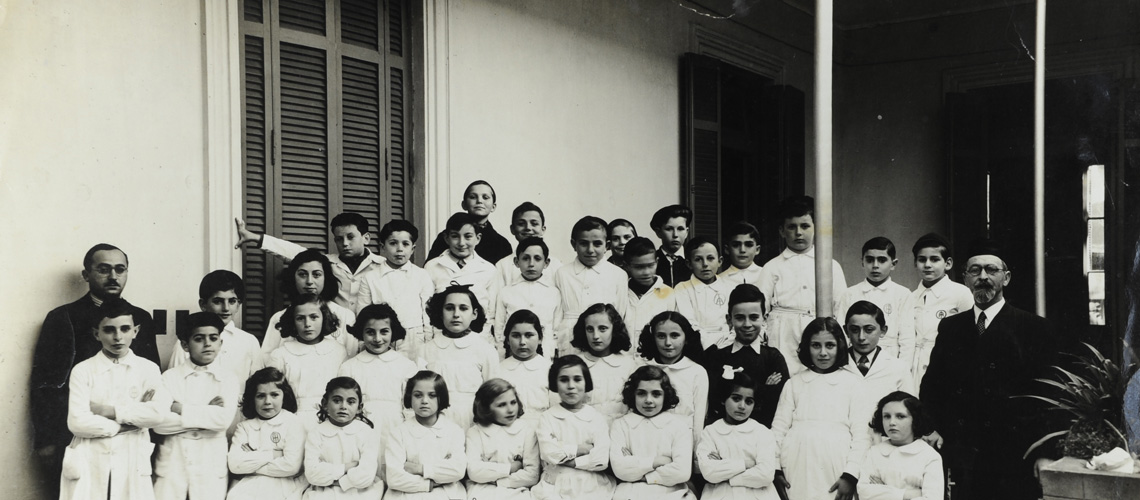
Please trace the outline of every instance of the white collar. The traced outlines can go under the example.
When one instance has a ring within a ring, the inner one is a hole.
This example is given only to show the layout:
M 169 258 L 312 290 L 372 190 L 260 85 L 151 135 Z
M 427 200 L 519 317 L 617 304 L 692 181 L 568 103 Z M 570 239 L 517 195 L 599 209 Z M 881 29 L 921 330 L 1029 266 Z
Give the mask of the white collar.
M 794 257 L 800 256 L 804 256 L 808 257 L 815 258 L 815 249 L 814 245 L 803 253 L 798 253 L 794 251 L 789 248 L 785 248 L 780 255 L 785 259 L 790 259 Z
M 474 343 L 478 337 L 477 335 L 470 331 L 466 334 L 457 338 L 452 338 L 440 333 L 433 338 L 433 342 L 440 348 L 445 348 L 449 345 L 453 345 L 461 349 L 474 345 Z
M 325 421 L 320 423 L 317 427 L 321 435 L 328 437 L 333 437 L 339 434 L 343 434 L 354 435 L 364 431 L 369 431 L 373 429 L 359 419 L 355 419 L 348 424 L 342 427 L 332 423 L 331 420 L 326 419 Z
M 822 379 L 830 385 L 837 385 L 841 383 L 846 376 L 852 375 L 850 372 L 843 369 L 836 370 L 829 373 L 819 373 L 807 368 L 796 375 L 803 377 L 806 382 L 811 382 L 817 379 Z
M 589 367 L 591 367 L 600 361 L 601 361 L 610 366 L 616 368 L 620 368 L 624 363 L 623 361 L 627 356 L 621 353 L 611 353 L 610 355 L 603 357 L 599 357 L 588 352 L 583 352 L 580 354 Z
M 652 359 L 648 360 L 645 364 L 656 366 L 666 370 L 679 371 L 696 366 L 696 363 L 687 357 L 683 355 L 679 360 L 672 364 L 665 364 L 659 363 Z
M 950 283 L 953 283 L 949 276 L 944 276 L 936 283 L 930 287 L 925 287 L 920 280 L 919 288 L 924 291 L 928 291 L 933 294 L 936 298 L 940 298 L 944 295 L 948 293 L 949 287 L 954 286 Z
M 320 355 L 326 355 L 330 353 L 335 349 L 340 348 L 336 341 L 330 336 L 325 337 L 322 341 L 316 344 L 305 344 L 300 342 L 294 337 L 289 337 L 283 340 L 280 348 L 284 348 L 290 353 L 298 356 L 307 354 L 313 351 Z
M 582 408 L 577 412 L 573 412 L 565 408 L 560 404 L 554 404 L 543 413 L 546 415 L 550 415 L 561 420 L 576 419 L 585 422 L 593 422 L 597 420 L 600 415 L 597 410 L 588 404 L 584 404 Z
M 415 264 L 410 260 L 402 266 L 398 268 L 393 267 L 390 263 L 385 260 L 380 263 L 379 271 L 380 277 L 390 273 L 395 272 L 402 272 L 406 273 L 409 272 L 410 268 L 416 268 Z
M 373 354 L 366 349 L 360 351 L 355 357 L 361 362 L 366 363 L 370 363 L 378 360 L 382 362 L 391 362 L 397 359 L 405 356 L 392 348 L 389 348 L 388 350 L 378 355 Z
M 571 265 L 571 269 L 575 275 L 579 275 L 587 271 L 590 271 L 596 274 L 601 274 L 601 271 L 597 268 L 607 261 L 599 261 L 599 263 L 592 267 L 588 267 L 584 264 L 578 259 L 576 257 Z
M 481 433 L 488 437 L 495 438 L 497 434 L 505 432 L 505 433 L 513 436 L 518 434 L 522 431 L 527 428 L 527 424 L 523 423 L 521 419 L 517 418 L 510 425 L 504 426 L 493 423 L 488 425 L 473 424 L 473 427 L 477 428 Z
M 986 315 L 986 327 L 989 327 L 995 317 L 997 317 L 1000 313 L 1005 303 L 1004 297 L 998 300 L 999 301 L 985 309 L 984 311 Z M 976 324 L 979 315 L 983 311 L 975 304 L 973 307 L 974 319 Z
M 266 420 L 256 416 L 252 419 L 260 423 L 260 425 L 267 425 L 275 427 L 283 426 L 292 422 L 297 419 L 295 414 L 284 409 L 281 409 L 273 418 Z
M 865 279 L 861 281 L 856 285 L 860 291 L 864 292 L 875 291 L 887 291 L 893 282 L 891 278 L 887 277 L 884 281 L 877 286 L 872 284 Z
M 360 268 L 357 270 L 350 269 L 348 265 L 340 259 L 339 254 L 334 253 L 326 254 L 331 263 L 335 266 L 339 266 L 349 271 L 350 274 L 354 274 L 359 270 L 367 270 L 372 264 L 380 265 L 386 263 L 385 259 L 367 249 L 366 250 L 368 253 L 362 261 Z
M 731 349 L 730 353 L 736 353 L 742 349 L 747 348 L 751 350 L 757 354 L 762 354 L 761 350 L 760 339 L 758 338 L 754 340 L 749 344 L 745 345 L 740 342 L 733 337 L 728 337 L 732 339 Z
M 930 446 L 925 441 L 920 438 L 916 438 L 913 442 L 900 446 L 896 446 L 890 443 L 889 440 L 885 440 L 879 444 L 875 446 L 875 449 L 884 456 L 888 456 L 896 450 L 900 453 L 908 455 L 916 455 L 925 452 Z
M 544 372 L 548 370 L 550 363 L 540 354 L 536 354 L 525 362 L 519 360 L 512 356 L 505 358 L 501 363 L 504 368 L 508 370 L 513 370 L 520 366 L 524 367 L 528 371 L 539 371 Z
M 722 418 L 706 427 L 721 435 L 727 435 L 734 432 L 747 434 L 756 431 L 760 425 L 756 420 L 750 418 L 743 422 L 735 425 L 731 425 L 727 423 Z
M 414 416 L 406 421 L 410 426 L 411 433 L 415 438 L 440 437 L 445 433 L 447 425 L 456 426 L 448 417 L 441 413 L 437 415 L 436 423 L 432 427 L 427 427 L 419 423 Z
M 140 365 L 143 359 L 134 354 L 129 348 L 127 354 L 120 358 L 114 359 L 108 357 L 101 347 L 99 351 L 92 359 L 97 363 L 98 372 L 105 372 L 119 365 L 130 367 L 135 367 Z
M 665 429 L 669 426 L 672 414 L 663 409 L 658 414 L 651 418 L 647 418 L 631 410 L 620 418 L 627 421 L 630 427 L 635 429 L 647 423 L 658 429 Z

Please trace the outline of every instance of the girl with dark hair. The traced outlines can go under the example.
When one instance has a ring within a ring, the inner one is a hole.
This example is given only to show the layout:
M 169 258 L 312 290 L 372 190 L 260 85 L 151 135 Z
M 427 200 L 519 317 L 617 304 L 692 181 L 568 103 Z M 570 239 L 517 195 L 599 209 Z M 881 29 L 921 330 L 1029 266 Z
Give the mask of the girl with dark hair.
M 431 325 L 441 331 L 424 346 L 423 357 L 427 369 L 436 372 L 447 382 L 453 402 L 447 416 L 465 432 L 472 424 L 472 405 L 475 393 L 483 382 L 497 376 L 499 369 L 499 357 L 495 348 L 486 342 L 483 336 L 473 333 L 482 329 L 487 320 L 485 310 L 470 286 L 453 284 L 429 299 L 427 310 Z
M 334 302 L 338 294 L 339 282 L 332 272 L 332 264 L 325 255 L 318 251 L 310 249 L 300 253 L 292 259 L 280 276 L 281 288 L 289 304 L 294 304 L 302 295 L 315 295 L 339 321 L 339 325 L 332 334 L 333 338 L 343 346 L 347 357 L 354 356 L 360 349 L 359 343 L 347 333 L 347 326 L 355 323 L 356 317 L 354 312 Z M 286 311 L 279 311 L 270 318 L 266 332 L 262 340 L 261 351 L 266 356 L 281 345 L 284 336 L 281 331 L 281 319 Z
M 227 500 L 258 500 L 264 498 L 298 498 L 307 484 L 300 473 L 304 459 L 305 427 L 296 415 L 297 403 L 292 389 L 284 374 L 276 368 L 268 367 L 257 371 L 247 380 L 241 402 L 242 414 L 247 418 L 237 425 L 228 454 L 229 471 L 240 476 L 226 495 Z
M 335 341 L 330 335 L 340 327 L 337 317 L 331 314 L 328 305 L 315 295 L 305 294 L 298 297 L 290 307 L 285 310 L 279 327 L 284 340 L 278 348 L 271 352 L 266 364 L 282 371 L 296 392 L 298 403 L 298 414 L 307 424 L 312 423 L 324 394 L 327 382 L 336 376 L 339 368 L 346 357 L 343 345 Z
M 655 315 L 641 333 L 638 348 L 639 354 L 651 365 L 660 367 L 667 373 L 679 397 L 679 403 L 673 412 L 690 418 L 694 440 L 699 436 L 705 422 L 708 404 L 709 390 L 709 378 L 706 369 L 697 363 L 703 352 L 699 333 L 695 331 L 688 319 L 680 313 L 672 311 L 666 311 Z
M 868 500 L 897 499 L 910 500 L 914 499 L 933 500 L 941 499 L 945 490 L 941 455 L 920 438 L 933 431 L 932 424 L 919 399 L 906 392 L 896 391 L 881 399 L 871 421 L 871 427 L 887 439 L 869 449 L 863 468 L 863 475 L 859 489 L 860 498 Z
M 631 347 L 631 340 L 620 315 L 613 305 L 598 303 L 587 308 L 579 317 L 573 329 L 572 350 L 584 360 L 592 374 L 594 388 L 590 395 L 589 403 L 611 421 L 625 414 L 628 408 L 622 401 L 621 393 L 623 385 L 630 375 L 637 367 L 638 363 L 628 351 Z
M 311 484 L 304 494 L 304 500 L 367 498 L 376 498 L 383 490 L 383 483 L 377 474 L 381 444 L 379 434 L 373 431 L 373 423 L 363 414 L 362 393 L 359 383 L 348 377 L 337 377 L 328 381 L 318 416 L 319 424 L 309 430 L 306 441 L 304 466 L 306 479 Z
M 610 462 L 619 481 L 613 499 L 691 499 L 695 498 L 686 485 L 691 476 L 693 445 L 689 418 L 670 412 L 680 400 L 665 371 L 658 366 L 643 366 L 634 371 L 623 387 L 623 400 L 632 411 L 614 421 L 611 429 Z

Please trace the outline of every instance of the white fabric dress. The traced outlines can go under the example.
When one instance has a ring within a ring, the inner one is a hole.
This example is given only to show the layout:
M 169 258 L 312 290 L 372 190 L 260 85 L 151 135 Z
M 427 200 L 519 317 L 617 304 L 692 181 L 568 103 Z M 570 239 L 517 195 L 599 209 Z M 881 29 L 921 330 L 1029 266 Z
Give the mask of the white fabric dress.
M 337 376 L 338 370 L 345 357 L 343 346 L 330 337 L 325 337 L 321 342 L 312 345 L 301 343 L 291 336 L 271 353 L 267 365 L 275 367 L 282 371 L 294 391 L 298 405 L 297 414 L 308 427 L 316 424 L 316 415 L 328 381 Z
M 693 445 L 690 423 L 688 417 L 666 412 L 647 418 L 633 411 L 614 421 L 611 428 L 610 459 L 613 470 L 619 481 L 613 496 L 614 500 L 633 500 L 650 499 L 673 500 L 696 498 L 685 484 L 691 477 Z M 653 461 L 660 456 L 670 457 L 673 462 L 654 468 Z M 630 451 L 631 455 L 625 455 L 623 448 Z
M 540 500 L 611 500 L 615 486 L 615 480 L 605 471 L 609 464 L 610 442 L 607 418 L 588 404 L 576 412 L 571 412 L 558 404 L 545 412 L 540 420 L 537 435 L 543 466 L 541 481 L 532 488 L 534 498 Z M 591 446 L 590 452 L 582 456 L 576 456 L 579 443 Z M 571 457 L 577 457 L 565 463 Z
M 941 455 L 920 438 L 911 443 L 903 446 L 895 446 L 888 442 L 880 443 L 869 450 L 863 466 L 863 474 L 858 486 L 859 497 L 864 500 L 891 500 L 902 498 L 905 490 L 921 491 L 921 496 L 911 497 L 918 500 L 939 500 L 943 498 L 945 489 Z
M 622 399 L 622 391 L 624 384 L 640 364 L 639 359 L 626 352 L 612 354 L 600 358 L 589 353 L 575 350 L 575 354 L 581 357 L 588 366 L 593 383 L 593 390 L 588 393 L 588 403 L 607 417 L 607 422 L 611 422 L 625 414 L 628 410 Z
M 424 362 L 426 369 L 440 374 L 448 386 L 450 407 L 443 414 L 457 424 L 464 433 L 472 424 L 474 395 L 483 382 L 498 376 L 499 362 L 497 352 L 479 335 L 470 333 L 458 338 L 451 338 L 441 334 L 430 340 L 424 350 Z
M 540 461 L 535 429 L 530 421 L 515 420 L 510 426 L 492 425 L 476 425 L 468 429 L 466 438 L 468 465 L 467 499 L 472 500 L 528 500 L 532 498 L 530 488 L 539 481 Z M 511 464 L 516 457 L 521 457 L 523 468 L 511 473 Z
M 515 388 L 524 412 L 522 419 L 536 426 L 541 415 L 550 407 L 559 403 L 559 399 L 556 393 L 548 389 L 548 373 L 552 362 L 544 356 L 537 354 L 523 363 L 513 357 L 509 357 L 501 361 L 499 376 L 512 384 Z
M 666 373 L 679 398 L 679 403 L 671 412 L 689 418 L 695 443 L 703 429 L 707 411 L 709 392 L 709 383 L 708 374 L 705 368 L 687 357 L 683 357 L 671 365 L 663 365 L 651 360 L 647 364 L 662 368 Z
M 464 432 L 449 419 L 440 417 L 433 427 L 425 427 L 413 419 L 406 421 L 393 430 L 385 458 L 389 490 L 387 496 L 388 500 L 414 499 L 419 500 L 450 500 L 466 498 L 466 491 L 461 481 L 466 471 L 467 463 Z M 417 462 L 423 467 L 423 473 L 418 475 L 407 472 L 404 468 L 405 462 Z M 438 484 L 433 489 L 430 485 L 431 480 Z
M 244 420 L 238 424 L 228 455 L 229 470 L 235 474 L 245 475 L 232 484 L 226 500 L 259 500 L 269 498 L 287 500 L 298 500 L 308 484 L 301 473 L 306 436 L 304 426 L 295 414 L 282 410 L 273 419 L 265 420 L 258 418 Z M 243 450 L 242 445 L 248 445 L 253 451 Z
M 769 429 L 751 418 L 737 425 L 729 425 L 721 419 L 705 427 L 696 448 L 697 463 L 707 483 L 702 493 L 701 500 L 777 500 L 779 496 L 773 484 L 775 472 L 779 465 L 775 437 Z M 713 452 L 721 458 L 717 459 L 709 457 Z M 755 464 L 747 468 L 747 460 Z
M 304 467 L 305 477 L 309 484 L 302 497 L 307 500 L 328 499 L 333 500 L 366 499 L 380 499 L 384 490 L 384 484 L 377 475 L 380 448 L 379 433 L 361 420 L 355 419 L 343 427 L 337 426 L 327 419 L 310 430 L 306 438 Z M 358 463 L 353 467 L 347 467 L 352 461 Z

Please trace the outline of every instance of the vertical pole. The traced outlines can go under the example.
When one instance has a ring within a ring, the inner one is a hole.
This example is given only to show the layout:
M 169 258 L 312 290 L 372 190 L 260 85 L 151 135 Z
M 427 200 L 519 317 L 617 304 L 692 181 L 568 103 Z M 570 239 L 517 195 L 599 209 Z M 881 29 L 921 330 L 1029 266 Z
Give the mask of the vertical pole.
M 1045 34 L 1046 0 L 1037 0 L 1036 20 L 1034 84 L 1034 231 L 1034 257 L 1036 313 L 1042 316 L 1046 315 L 1045 250 L 1045 168 L 1044 164 L 1045 150 L 1045 113 L 1044 108 L 1045 86 Z
M 832 316 L 832 271 L 833 249 L 832 186 L 832 85 L 833 51 L 833 0 L 816 0 L 814 119 L 816 166 L 815 205 L 814 221 L 816 230 L 815 241 L 815 261 L 816 309 L 818 317 Z

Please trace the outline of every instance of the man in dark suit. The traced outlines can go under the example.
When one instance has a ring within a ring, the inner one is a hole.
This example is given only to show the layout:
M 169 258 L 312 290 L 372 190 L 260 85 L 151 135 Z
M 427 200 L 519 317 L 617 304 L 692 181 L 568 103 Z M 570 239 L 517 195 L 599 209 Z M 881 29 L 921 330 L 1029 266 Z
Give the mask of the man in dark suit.
M 99 306 L 104 300 L 120 297 L 128 279 L 128 260 L 126 254 L 115 246 L 103 243 L 94 246 L 85 255 L 81 275 L 88 284 L 89 292 L 78 300 L 54 309 L 46 317 L 34 353 L 30 384 L 31 419 L 34 429 L 34 447 L 44 469 L 45 492 L 51 496 L 58 489 L 64 448 L 69 444 L 72 436 L 67 426 L 69 379 L 72 367 L 100 352 L 101 345 L 94 335 Z M 135 354 L 158 364 L 159 359 L 154 326 L 150 314 L 138 307 L 130 306 L 135 323 L 141 327 L 130 348 Z
M 1033 379 L 1047 376 L 1057 358 L 1058 342 L 1044 318 L 1017 308 L 1003 300 L 1003 290 L 1011 282 L 1011 273 L 998 247 L 986 239 L 972 244 L 965 268 L 965 283 L 973 294 L 975 304 L 973 308 L 942 320 L 928 370 L 922 381 L 920 394 L 936 424 L 937 431 L 925 439 L 941 448 L 952 486 L 954 500 L 1001 499 L 1037 499 L 1042 494 L 1036 476 L 1040 466 L 1048 462 L 1053 447 L 1040 447 L 1027 457 L 1023 458 L 1030 445 L 1050 432 L 1050 420 L 1036 400 L 1012 396 L 1040 393 L 1045 386 Z

